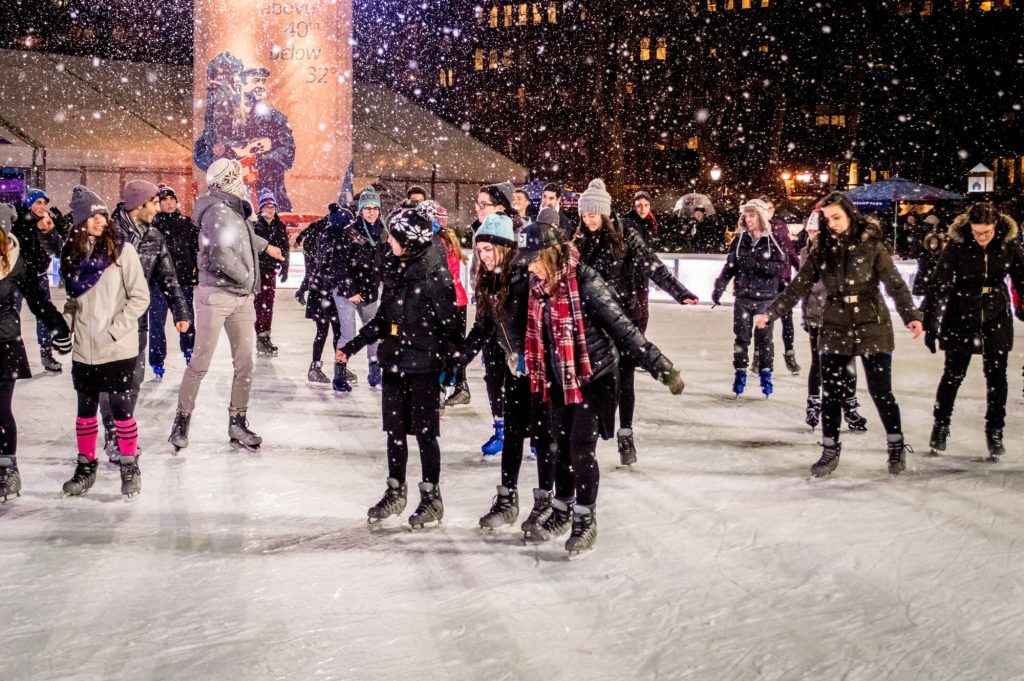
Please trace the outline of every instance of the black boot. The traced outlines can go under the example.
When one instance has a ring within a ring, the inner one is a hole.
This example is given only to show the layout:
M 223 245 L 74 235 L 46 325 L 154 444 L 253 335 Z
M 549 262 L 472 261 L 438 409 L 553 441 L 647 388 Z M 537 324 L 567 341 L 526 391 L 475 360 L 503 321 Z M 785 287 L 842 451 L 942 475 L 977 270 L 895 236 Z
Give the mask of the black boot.
M 843 417 L 846 422 L 849 429 L 853 431 L 862 432 L 867 430 L 867 422 L 866 418 L 859 414 L 858 410 L 860 406 L 856 396 L 844 400 L 842 405 Z
M 54 358 L 50 347 L 41 348 L 41 362 L 45 370 L 49 372 L 56 373 L 62 372 L 62 364 Z
M 986 428 L 986 440 L 989 453 L 989 461 L 995 462 L 999 461 L 999 457 L 1005 454 L 1005 449 L 1003 441 L 1003 428 L 993 429 Z
M 71 479 L 63 484 L 63 489 L 64 493 L 72 496 L 76 496 L 88 491 L 96 481 L 97 462 L 88 460 L 86 456 L 79 454 L 76 469 Z
M 902 472 L 906 469 L 906 460 L 905 456 L 908 451 L 913 453 L 913 448 L 909 445 L 905 444 L 903 437 L 899 434 L 898 439 L 889 439 L 887 444 L 888 454 L 888 470 L 891 475 L 895 476 Z M 895 438 L 896 436 L 890 436 Z
M 332 383 L 332 387 L 335 392 L 346 393 L 350 393 L 352 389 L 346 374 L 347 369 L 346 364 L 336 362 L 334 366 L 334 375 Z
M 797 362 L 795 356 L 795 351 L 789 350 L 784 353 L 784 357 L 786 368 L 794 375 L 799 375 L 801 368 Z
M 949 426 L 934 424 L 931 433 L 929 445 L 931 450 L 930 453 L 933 457 L 946 450 L 948 437 L 950 432 Z
M 435 483 L 423 482 L 418 484 L 421 500 L 415 511 L 409 518 L 409 524 L 414 529 L 421 529 L 426 525 L 432 523 L 440 524 L 444 515 L 444 507 L 439 488 Z
M 535 501 L 532 509 L 527 519 L 521 526 L 521 530 L 527 533 L 532 532 L 538 525 L 543 523 L 551 513 L 551 505 L 553 494 L 551 491 L 535 488 L 534 487 L 533 494 Z
M 189 446 L 188 435 L 190 423 L 190 414 L 178 411 L 176 415 L 172 430 L 168 440 L 177 451 Z
M 310 365 L 307 374 L 307 379 L 310 383 L 323 384 L 327 384 L 331 382 L 329 378 L 324 373 L 322 369 L 323 365 L 323 361 L 313 361 Z
M 597 536 L 596 517 L 596 510 L 594 505 L 586 506 L 578 504 L 574 507 L 571 534 L 565 545 L 565 549 L 569 552 L 569 558 L 572 559 L 584 552 L 592 549 Z
M 471 396 L 467 382 L 461 382 L 456 385 L 452 394 L 443 401 L 443 407 L 445 408 L 470 404 L 471 400 Z
M 126 496 L 130 497 L 141 492 L 141 472 L 138 465 L 138 456 L 122 455 L 119 460 L 122 485 L 121 486 L 121 493 Z
M 538 542 L 544 542 L 564 534 L 571 529 L 573 501 L 554 498 L 551 502 L 551 513 L 542 523 L 525 532 L 526 539 Z
M 633 438 L 633 432 L 632 428 L 620 428 L 617 433 L 618 450 L 620 458 L 620 462 L 622 466 L 631 466 L 637 462 L 637 454 Z
M 232 445 L 251 451 L 258 451 L 263 439 L 248 428 L 247 414 L 244 410 L 233 415 L 229 414 L 229 440 Z
M 367 523 L 376 524 L 393 515 L 400 515 L 407 506 L 407 487 L 405 483 L 400 483 L 394 478 L 388 478 L 385 493 L 379 501 L 367 510 Z
M 807 398 L 805 422 L 813 431 L 820 422 L 821 416 L 821 400 L 819 395 L 812 395 Z
M 505 525 L 512 525 L 518 519 L 519 510 L 517 489 L 498 486 L 497 493 L 487 514 L 480 518 L 479 524 L 482 529 L 497 529 Z
M 822 454 L 818 461 L 811 466 L 811 472 L 814 477 L 824 477 L 830 475 L 836 468 L 838 464 L 841 452 L 841 443 L 834 441 L 829 438 L 823 438 L 822 448 Z
M 0 457 L 0 496 L 5 504 L 9 496 L 20 496 L 20 491 L 22 486 L 20 474 L 17 468 L 17 463 L 15 457 Z

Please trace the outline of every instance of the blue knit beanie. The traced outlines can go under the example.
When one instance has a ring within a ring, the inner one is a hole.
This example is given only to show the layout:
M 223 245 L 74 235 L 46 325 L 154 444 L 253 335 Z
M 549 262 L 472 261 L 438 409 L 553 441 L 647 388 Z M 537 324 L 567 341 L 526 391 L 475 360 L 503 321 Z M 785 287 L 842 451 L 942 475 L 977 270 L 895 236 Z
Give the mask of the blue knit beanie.
M 44 199 L 49 202 L 49 198 L 43 190 L 36 188 L 29 187 L 24 204 L 26 208 L 30 207 L 40 198 Z
M 259 191 L 258 196 L 258 210 L 262 211 L 265 206 L 269 205 L 273 205 L 275 209 L 279 208 L 278 204 L 274 195 L 269 189 L 264 188 Z
M 474 244 L 484 242 L 510 247 L 515 246 L 516 240 L 512 220 L 506 215 L 502 213 L 491 213 L 483 222 L 477 231 L 474 240 Z
M 366 206 L 381 208 L 381 200 L 379 195 L 372 186 L 363 190 L 359 196 L 358 209 L 359 211 L 363 210 Z

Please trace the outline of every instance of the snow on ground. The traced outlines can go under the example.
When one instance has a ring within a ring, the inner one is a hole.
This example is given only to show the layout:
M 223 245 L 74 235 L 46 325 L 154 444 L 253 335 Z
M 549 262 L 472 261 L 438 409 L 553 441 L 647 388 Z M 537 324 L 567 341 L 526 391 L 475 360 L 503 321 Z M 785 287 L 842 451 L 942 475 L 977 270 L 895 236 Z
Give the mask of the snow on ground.
M 480 464 L 479 446 L 489 434 L 489 415 L 478 363 L 471 370 L 473 403 L 444 416 L 442 487 L 447 513 L 443 528 L 412 533 L 397 525 L 376 535 L 367 529 L 364 510 L 382 494 L 386 471 L 378 394 L 365 386 L 365 357 L 353 361 L 362 381 L 352 395 L 340 397 L 306 382 L 312 326 L 287 292 L 278 298 L 275 340 L 283 350 L 275 359 L 258 359 L 249 420 L 266 441 L 259 455 L 231 450 L 226 441 L 230 362 L 225 339 L 200 395 L 190 447 L 175 457 L 167 443 L 183 362 L 174 352 L 163 383 L 146 382 L 139 411 L 144 493 L 129 502 L 120 497 L 117 469 L 104 463 L 94 490 L 79 498 L 61 498 L 60 487 L 74 469 L 74 399 L 68 373 L 19 382 L 15 396 L 25 493 L 1 506 L 0 679 L 587 679 L 1024 679 L 1020 645 L 1024 604 L 1024 457 L 1021 450 L 1021 352 L 1011 359 L 1009 453 L 1000 464 L 983 463 L 983 386 L 979 361 L 961 390 L 948 456 L 925 458 L 932 400 L 942 361 L 899 331 L 895 382 L 908 440 L 917 450 L 906 473 L 894 481 L 885 472 L 884 440 L 871 404 L 869 433 L 845 436 L 842 462 L 831 480 L 808 480 L 817 438 L 802 425 L 806 378 L 778 374 L 775 396 L 765 401 L 755 386 L 739 401 L 731 401 L 731 310 L 654 305 L 651 337 L 683 370 L 688 389 L 677 399 L 653 379 L 638 377 L 637 469 L 619 470 L 613 441 L 598 448 L 603 467 L 597 550 L 582 560 L 567 563 L 561 541 L 526 548 L 514 530 L 483 537 L 476 528 L 499 482 L 498 464 Z M 537 480 L 533 465 L 525 462 L 521 487 L 526 498 Z M 26 337 L 34 368 L 38 366 L 33 326 L 26 313 Z M 797 329 L 798 360 L 809 363 L 806 334 Z

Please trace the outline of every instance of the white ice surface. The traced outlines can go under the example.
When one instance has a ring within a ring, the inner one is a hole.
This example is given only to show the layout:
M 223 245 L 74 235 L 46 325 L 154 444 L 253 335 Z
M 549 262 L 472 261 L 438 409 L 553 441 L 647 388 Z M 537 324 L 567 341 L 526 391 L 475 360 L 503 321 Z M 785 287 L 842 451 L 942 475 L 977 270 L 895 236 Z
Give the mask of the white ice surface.
M 959 398 L 948 455 L 926 458 L 931 405 L 942 362 L 899 330 L 895 383 L 908 441 L 919 450 L 895 481 L 885 473 L 884 436 L 862 385 L 869 433 L 845 435 L 842 464 L 830 480 L 808 480 L 818 438 L 802 425 L 806 379 L 777 373 L 775 396 L 765 401 L 754 384 L 739 401 L 731 401 L 731 309 L 655 304 L 650 337 L 679 365 L 687 381 L 686 393 L 677 398 L 648 376 L 639 376 L 636 432 L 640 464 L 632 471 L 616 470 L 615 443 L 602 442 L 598 548 L 583 560 L 567 563 L 561 541 L 525 548 L 514 530 L 483 537 L 476 527 L 499 482 L 498 464 L 480 464 L 479 446 L 491 430 L 480 365 L 471 367 L 472 405 L 448 411 L 442 423 L 442 486 L 447 513 L 442 530 L 369 532 L 364 511 L 383 492 L 386 469 L 378 394 L 365 386 L 365 357 L 353 361 L 361 382 L 349 397 L 306 384 L 311 324 L 287 291 L 278 298 L 274 338 L 283 350 L 277 359 L 258 359 L 249 419 L 266 443 L 257 456 L 231 450 L 225 440 L 230 369 L 226 339 L 201 392 L 189 448 L 175 457 L 167 443 L 183 361 L 173 350 L 163 383 L 146 382 L 139 410 L 144 493 L 129 502 L 120 497 L 117 469 L 104 462 L 95 488 L 82 498 L 61 498 L 60 487 L 73 471 L 75 402 L 69 375 L 45 376 L 39 367 L 33 325 L 26 311 L 25 336 L 37 377 L 19 382 L 15 394 L 24 494 L 0 507 L 0 679 L 358 679 L 552 679 L 578 681 L 642 679 L 1024 679 L 1024 526 L 1020 351 L 1011 356 L 1008 454 L 1000 464 L 983 463 L 983 390 L 980 361 L 973 366 Z M 520 487 L 527 498 L 537 479 L 533 464 L 525 463 Z M 798 358 L 807 369 L 807 337 L 797 328 Z M 418 480 L 419 464 L 413 455 L 408 478 Z

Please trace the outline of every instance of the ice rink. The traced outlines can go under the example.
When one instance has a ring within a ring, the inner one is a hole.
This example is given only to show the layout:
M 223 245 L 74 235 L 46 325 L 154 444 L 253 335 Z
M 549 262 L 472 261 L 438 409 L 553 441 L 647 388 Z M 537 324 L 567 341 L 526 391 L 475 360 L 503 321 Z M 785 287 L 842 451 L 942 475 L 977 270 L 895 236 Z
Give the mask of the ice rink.
M 925 457 L 941 361 L 900 327 L 894 364 L 907 441 L 918 450 L 898 480 L 886 475 L 884 437 L 865 389 L 860 394 L 870 431 L 844 435 L 842 462 L 829 480 L 809 480 L 808 468 L 820 452 L 803 422 L 809 354 L 806 333 L 797 328 L 798 378 L 781 371 L 781 331 L 776 328 L 776 393 L 766 401 L 752 379 L 746 396 L 731 400 L 731 309 L 653 304 L 650 336 L 683 371 L 687 391 L 677 398 L 648 376 L 638 377 L 637 467 L 619 471 L 614 441 L 599 445 L 602 470 L 597 547 L 583 559 L 568 563 L 561 541 L 524 547 L 516 530 L 484 535 L 476 528 L 499 483 L 498 463 L 481 464 L 479 446 L 491 433 L 480 364 L 471 365 L 472 405 L 448 410 L 442 421 L 444 525 L 412 533 L 400 522 L 376 534 L 367 529 L 364 511 L 381 495 L 387 474 L 377 392 L 366 387 L 364 354 L 352 361 L 361 381 L 348 397 L 306 383 L 312 325 L 287 290 L 279 295 L 273 336 L 281 356 L 258 360 L 249 423 L 266 440 L 259 455 L 232 450 L 226 438 L 230 361 L 225 337 L 200 395 L 189 448 L 174 456 L 167 442 L 183 363 L 174 338 L 163 383 L 146 381 L 138 413 L 144 493 L 130 501 L 121 498 L 117 468 L 104 462 L 94 489 L 81 498 L 61 498 L 61 485 L 74 471 L 74 396 L 67 357 L 62 376 L 43 376 L 28 311 L 23 327 L 35 378 L 19 382 L 14 396 L 24 494 L 0 507 L 0 680 L 405 679 L 616 681 L 630 679 L 1024 679 L 1024 454 L 1021 447 L 1021 337 L 1011 359 L 1007 456 L 998 464 L 983 462 L 984 389 L 979 358 L 960 392 L 947 456 Z M 537 471 L 525 462 L 520 485 L 526 517 Z M 411 489 L 420 474 L 415 454 L 409 472 Z

